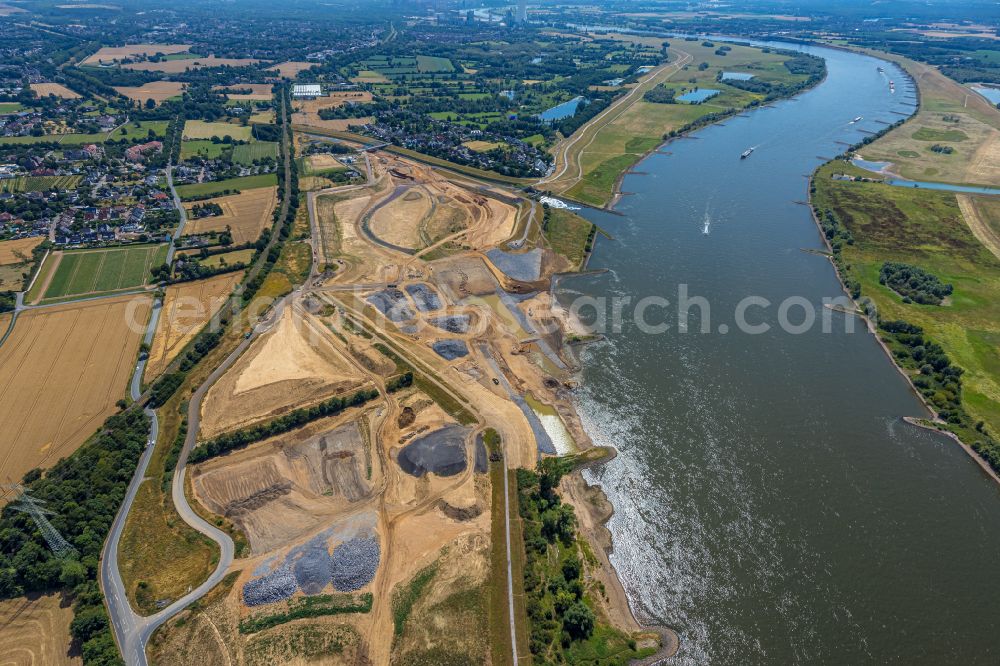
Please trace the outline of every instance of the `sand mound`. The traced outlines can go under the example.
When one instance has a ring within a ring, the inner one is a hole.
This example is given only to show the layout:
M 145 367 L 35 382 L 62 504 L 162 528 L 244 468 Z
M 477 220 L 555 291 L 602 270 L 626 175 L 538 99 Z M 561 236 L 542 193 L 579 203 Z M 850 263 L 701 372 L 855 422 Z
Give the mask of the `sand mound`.
M 208 392 L 202 410 L 201 436 L 205 438 L 304 406 L 351 389 L 364 381 L 337 352 L 318 326 L 311 321 L 310 316 L 294 312 L 292 308 L 286 308 L 277 326 L 254 342 L 244 355 Z

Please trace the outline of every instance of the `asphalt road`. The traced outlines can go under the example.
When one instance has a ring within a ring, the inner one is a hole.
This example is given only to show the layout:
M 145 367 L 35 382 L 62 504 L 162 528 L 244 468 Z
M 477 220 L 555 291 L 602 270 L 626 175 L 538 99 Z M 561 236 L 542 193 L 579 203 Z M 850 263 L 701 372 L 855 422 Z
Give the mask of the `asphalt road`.
M 220 556 L 216 569 L 201 585 L 154 615 L 140 617 L 131 608 L 118 565 L 118 544 L 123 532 L 128 513 L 146 473 L 158 433 L 158 422 L 154 410 L 145 410 L 152 420 L 150 439 L 129 487 L 126 497 L 116 518 L 102 554 L 101 579 L 115 636 L 126 663 L 144 666 L 147 662 L 145 649 L 149 639 L 158 627 L 205 594 L 223 579 L 236 554 L 234 544 L 229 535 L 204 520 L 193 511 L 184 493 L 187 459 L 196 442 L 200 423 L 200 410 L 202 401 L 207 392 L 259 335 L 267 331 L 278 320 L 288 297 L 272 310 L 272 315 L 257 325 L 249 338 L 245 338 L 213 372 L 193 395 L 189 403 L 187 435 L 179 457 L 172 485 L 172 499 L 179 515 L 190 526 L 220 545 Z M 141 377 L 146 360 L 141 360 L 137 366 L 132 385 L 133 398 L 141 392 Z M 155 318 L 151 318 L 151 327 L 147 333 L 155 330 Z

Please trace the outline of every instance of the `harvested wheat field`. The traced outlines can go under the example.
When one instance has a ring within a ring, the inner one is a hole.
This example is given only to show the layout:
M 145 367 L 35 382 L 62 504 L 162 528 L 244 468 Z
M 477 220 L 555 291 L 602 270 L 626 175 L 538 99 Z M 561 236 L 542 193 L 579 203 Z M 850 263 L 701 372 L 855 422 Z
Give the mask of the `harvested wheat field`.
M 367 91 L 356 90 L 350 91 L 331 92 L 326 96 L 313 99 L 297 99 L 293 101 L 293 111 L 309 114 L 318 114 L 319 110 L 329 108 L 336 108 L 347 103 L 367 103 L 372 101 L 372 94 Z
M 262 554 L 288 545 L 305 536 L 353 504 L 369 496 L 372 487 L 366 475 L 370 464 L 358 422 L 354 420 L 359 412 L 352 410 L 347 414 L 321 420 L 298 430 L 275 437 L 242 450 L 197 466 L 192 475 L 192 485 L 196 497 L 212 512 L 230 518 L 246 534 L 254 554 Z
M 83 664 L 80 654 L 71 654 L 71 638 L 69 630 L 73 615 L 70 601 L 59 594 L 38 595 L 34 594 L 28 597 L 20 597 L 0 602 L 0 662 L 5 666 L 62 666 Z
M 197 333 L 220 308 L 243 275 L 239 270 L 203 280 L 182 283 L 166 288 L 164 302 L 151 347 L 145 373 L 146 381 L 159 376 L 178 353 Z
M 252 92 L 246 93 L 226 93 L 226 99 L 242 101 L 266 101 L 272 99 L 272 85 L 265 83 L 256 83 L 250 84 L 244 83 L 240 83 L 229 86 L 219 85 L 213 86 L 213 90 L 219 91 L 228 90 L 249 90 Z
M 50 83 L 34 83 L 30 84 L 30 88 L 40 97 L 45 97 L 50 95 L 65 99 L 76 99 L 82 96 L 62 84 L 49 82 Z
M 309 100 L 293 100 L 293 111 L 292 120 L 293 124 L 305 125 L 337 131 L 347 131 L 349 126 L 366 124 L 373 121 L 371 117 L 347 119 L 322 120 L 319 116 L 319 110 L 326 108 L 335 108 L 349 102 L 358 103 L 366 103 L 372 100 L 371 93 L 364 91 L 345 91 L 332 93 L 326 97 Z
M 317 113 L 312 113 L 296 112 L 292 114 L 292 120 L 293 124 L 335 131 L 350 131 L 351 127 L 363 125 L 371 123 L 374 119 L 370 116 L 362 118 L 322 120 Z
M 44 237 L 37 236 L 0 242 L 0 265 L 17 264 L 32 260 L 32 250 L 44 241 Z
M 320 63 L 310 62 L 288 61 L 269 68 L 267 71 L 276 71 L 282 77 L 293 79 L 301 72 L 309 69 Z
M 271 215 L 277 202 L 277 187 L 267 187 L 248 190 L 237 195 L 232 195 L 196 202 L 202 204 L 211 202 L 219 204 L 225 212 L 221 215 L 197 219 L 191 217 L 185 228 L 185 235 L 192 235 L 224 231 L 228 225 L 231 229 L 234 243 L 238 245 L 255 241 L 271 221 Z
M 190 45 L 174 44 L 133 44 L 120 47 L 103 47 L 83 61 L 81 65 L 97 65 L 101 63 L 110 63 L 140 56 L 154 55 L 160 53 L 168 55 L 189 51 Z
M 190 58 L 152 62 L 147 61 L 127 63 L 123 68 L 144 71 L 156 71 L 171 74 L 183 73 L 189 69 L 195 69 L 226 66 L 239 67 L 255 64 L 259 60 L 247 58 L 218 58 L 214 56 L 200 56 L 196 58 Z
M 150 311 L 151 297 L 143 295 L 115 298 L 27 311 L 20 316 L 10 338 L 0 348 L 0 423 L 4 423 L 4 439 L 0 455 L 0 478 L 20 479 L 29 469 L 50 465 L 78 448 L 116 408 L 115 402 L 125 396 L 127 383 L 137 358 L 138 348 Z
M 359 386 L 364 379 L 330 342 L 331 336 L 315 318 L 287 306 L 278 323 L 269 331 L 256 340 L 243 355 L 207 393 L 202 409 L 201 438 L 203 439 L 311 404 Z
M 145 104 L 147 100 L 152 99 L 157 105 L 168 99 L 182 95 L 185 84 L 180 82 L 168 81 L 153 81 L 138 87 L 115 87 L 114 89 L 119 93 L 135 101 Z

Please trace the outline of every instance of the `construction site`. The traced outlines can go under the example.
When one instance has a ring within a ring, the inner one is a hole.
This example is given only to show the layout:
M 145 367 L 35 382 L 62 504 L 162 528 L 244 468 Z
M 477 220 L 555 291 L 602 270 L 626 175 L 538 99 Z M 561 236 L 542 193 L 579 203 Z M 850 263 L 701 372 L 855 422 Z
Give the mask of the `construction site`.
M 406 658 L 425 658 L 441 647 L 479 664 L 489 659 L 487 608 L 460 613 L 452 606 L 457 592 L 489 600 L 492 548 L 496 548 L 496 498 L 488 472 L 490 455 L 509 468 L 533 468 L 539 457 L 590 446 L 570 401 L 576 363 L 565 340 L 585 333 L 549 290 L 554 274 L 571 269 L 571 263 L 545 243 L 540 205 L 511 191 L 444 172 L 384 151 L 361 152 L 366 181 L 307 193 L 313 263 L 310 279 L 276 308 L 267 328 L 209 388 L 201 405 L 195 450 L 234 438 L 251 442 L 191 466 L 187 492 L 203 511 L 231 523 L 248 544 L 225 580 L 195 612 L 186 612 L 160 630 L 150 648 L 157 662 L 190 659 L 247 664 L 311 653 L 297 632 L 310 627 L 337 638 L 341 656 L 328 663 L 386 663 Z M 271 437 L 246 436 L 284 419 L 346 398 L 345 408 Z M 465 627 L 462 635 L 426 631 L 444 620 Z M 483 435 L 489 427 L 503 444 L 502 452 L 488 453 Z M 195 651 L 191 643 L 210 628 L 219 637 Z M 297 136 L 299 146 L 319 139 Z

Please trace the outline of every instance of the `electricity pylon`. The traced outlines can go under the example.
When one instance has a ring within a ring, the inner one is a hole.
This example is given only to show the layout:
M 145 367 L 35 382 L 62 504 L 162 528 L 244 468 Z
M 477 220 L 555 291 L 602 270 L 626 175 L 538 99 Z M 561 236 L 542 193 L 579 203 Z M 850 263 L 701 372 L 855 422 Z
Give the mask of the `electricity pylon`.
M 5 490 L 13 491 L 14 497 L 11 504 L 13 510 L 29 514 L 35 523 L 49 547 L 58 559 L 62 559 L 78 552 L 70 543 L 65 540 L 59 532 L 47 519 L 45 515 L 56 515 L 43 507 L 44 502 L 29 495 L 27 489 L 19 484 L 9 484 L 4 486 Z

